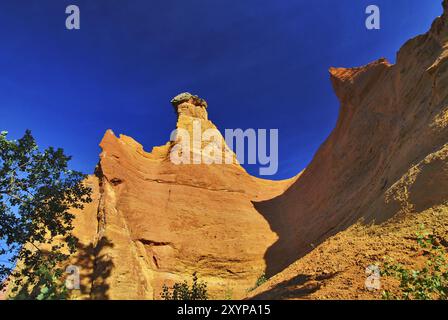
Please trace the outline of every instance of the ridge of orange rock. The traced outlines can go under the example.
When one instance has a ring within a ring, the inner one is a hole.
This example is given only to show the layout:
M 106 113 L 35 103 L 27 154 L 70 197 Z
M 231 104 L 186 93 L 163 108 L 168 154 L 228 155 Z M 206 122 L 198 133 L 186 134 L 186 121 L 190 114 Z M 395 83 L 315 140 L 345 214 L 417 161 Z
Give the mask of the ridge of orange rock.
M 330 74 L 334 89 L 340 101 L 340 114 L 335 128 L 319 150 L 306 170 L 292 186 L 277 198 L 256 204 L 256 208 L 266 217 L 279 239 L 266 253 L 268 274 L 275 277 L 251 296 L 261 298 L 366 298 L 375 296 L 364 288 L 365 268 L 370 264 L 379 262 L 380 254 L 371 254 L 371 258 L 359 259 L 370 250 L 393 255 L 412 257 L 412 243 L 406 242 L 418 228 L 418 223 L 425 223 L 429 229 L 439 232 L 442 240 L 447 238 L 448 206 L 448 0 L 443 1 L 444 14 L 434 21 L 429 31 L 408 41 L 398 52 L 396 64 L 390 64 L 384 58 L 359 68 L 330 68 Z M 334 279 L 326 281 L 315 281 L 319 276 L 323 279 L 330 274 L 320 274 L 322 265 L 334 271 Z M 308 278 L 319 284 L 310 290 L 305 287 Z M 365 226 L 355 233 L 351 227 L 358 224 Z M 303 281 L 292 281 L 301 273 Z M 292 289 L 293 282 L 303 287 Z M 296 294 L 286 290 L 287 286 Z M 332 252 L 334 261 L 329 260 Z M 372 235 L 370 241 L 366 234 Z
M 331 68 L 330 73 L 333 85 L 341 104 L 341 111 L 335 128 L 316 154 L 314 158 L 301 177 L 283 194 L 275 199 L 260 203 L 255 207 L 265 215 L 280 239 L 268 251 L 265 259 L 284 263 L 272 265 L 267 274 L 273 275 L 311 250 L 315 245 L 359 220 L 382 222 L 399 213 L 419 212 L 431 206 L 442 203 L 448 199 L 447 160 L 448 115 L 447 111 L 448 79 L 448 21 L 446 11 L 443 16 L 436 19 L 428 33 L 408 41 L 398 52 L 395 66 L 382 59 L 359 68 Z M 447 1 L 443 1 L 446 10 Z
M 234 298 L 241 298 L 266 268 L 264 257 L 265 250 L 276 241 L 276 235 L 271 230 L 268 223 L 254 208 L 253 202 L 269 199 L 283 192 L 295 180 L 275 181 L 262 180 L 251 176 L 237 163 L 219 165 L 193 164 L 174 165 L 168 157 L 174 142 L 155 148 L 148 154 L 140 144 L 131 138 L 124 135 L 117 137 L 109 129 L 100 143 L 102 151 L 95 176 L 90 177 L 88 182 L 93 188 L 95 201 L 76 216 L 75 233 L 82 241 L 80 252 L 86 252 L 88 259 L 75 259 L 74 264 L 81 264 L 84 279 L 79 298 L 107 299 L 159 299 L 163 284 L 171 285 L 176 282 L 191 278 L 192 273 L 196 271 L 202 280 L 207 281 L 211 297 L 224 299 L 227 292 L 232 292 Z M 192 131 L 191 124 L 193 119 L 201 121 L 202 130 L 216 127 L 208 119 L 205 100 L 195 97 L 173 103 L 178 117 L 177 127 Z
M 339 249 L 333 253 L 335 258 L 356 257 L 365 249 L 345 235 L 352 226 L 362 221 L 364 225 L 377 224 L 381 233 L 383 223 L 393 218 L 414 216 L 418 213 L 439 212 L 437 218 L 445 222 L 448 190 L 448 0 L 444 0 L 444 14 L 435 20 L 429 32 L 410 40 L 401 48 L 393 65 L 382 59 L 359 68 L 330 68 L 330 77 L 341 104 L 339 117 L 335 129 L 319 149 L 311 163 L 303 173 L 289 180 L 277 182 L 253 178 L 237 163 L 218 165 L 174 165 L 169 159 L 172 141 L 147 153 L 133 138 L 122 135 L 118 137 L 108 130 L 101 143 L 102 151 L 96 173 L 87 182 L 94 189 L 94 202 L 76 215 L 75 232 L 83 244 L 73 262 L 82 267 L 82 289 L 78 297 L 97 299 L 159 299 L 162 285 L 188 279 L 195 270 L 208 283 L 212 298 L 225 298 L 227 292 L 233 292 L 232 298 L 241 298 L 263 272 L 275 277 L 255 292 L 260 297 L 283 297 L 271 289 L 283 281 L 292 281 L 300 270 L 330 263 L 332 255 L 325 253 L 326 261 L 320 261 L 319 254 L 331 243 Z M 191 131 L 192 120 L 200 121 L 202 130 L 215 127 L 208 117 L 206 101 L 192 95 L 182 94 L 171 101 L 178 116 L 177 127 Z M 335 271 L 342 275 L 338 288 L 342 291 L 350 273 L 365 276 L 365 265 L 351 264 L 351 260 Z M 376 245 L 391 247 L 401 244 L 402 238 L 397 236 L 388 242 L 378 235 Z M 390 232 L 401 227 L 398 222 Z

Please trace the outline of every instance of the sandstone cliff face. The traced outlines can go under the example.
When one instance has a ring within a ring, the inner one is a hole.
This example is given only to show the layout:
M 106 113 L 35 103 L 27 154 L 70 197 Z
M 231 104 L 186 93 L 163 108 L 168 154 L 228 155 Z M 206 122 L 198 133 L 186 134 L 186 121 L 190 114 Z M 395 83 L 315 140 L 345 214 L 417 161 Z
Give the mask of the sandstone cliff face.
M 397 55 L 397 62 L 393 65 L 382 59 L 360 68 L 331 68 L 330 76 L 341 104 L 340 115 L 335 129 L 318 151 L 308 168 L 297 178 L 281 182 L 264 181 L 250 176 L 237 163 L 218 165 L 192 164 L 173 165 L 168 156 L 174 145 L 170 142 L 147 153 L 133 138 L 123 136 L 117 137 L 109 130 L 101 142 L 102 150 L 96 176 L 87 181 L 93 186 L 95 202 L 77 215 L 75 232 L 81 238 L 82 250 L 76 259 L 83 267 L 83 288 L 79 298 L 158 299 L 163 284 L 188 278 L 195 271 L 208 282 L 213 298 L 224 298 L 226 290 L 233 291 L 233 298 L 241 297 L 261 273 L 276 274 L 324 242 L 322 246 L 294 264 L 285 277 L 275 278 L 260 290 L 267 290 L 280 281 L 291 279 L 302 269 L 323 257 L 328 261 L 334 257 L 345 257 L 346 252 L 337 246 L 345 246 L 347 238 L 355 233 L 340 233 L 340 240 L 325 240 L 358 222 L 380 224 L 389 219 L 421 212 L 431 215 L 434 209 L 446 218 L 448 192 L 448 2 L 444 0 L 444 16 L 436 19 L 428 33 L 407 42 Z M 193 120 L 200 121 L 202 130 L 215 127 L 208 119 L 206 102 L 196 97 L 180 96 L 173 100 L 178 119 L 177 127 L 191 132 Z M 397 235 L 386 241 L 377 229 L 375 247 L 392 246 L 400 241 Z M 364 263 L 351 270 L 364 276 Z M 347 257 L 355 257 L 359 252 L 353 249 Z M 275 293 L 264 297 L 276 298 Z
M 303 256 L 324 241 L 322 245 L 279 275 L 263 288 L 266 292 L 257 297 L 271 298 L 280 296 L 273 288 L 292 280 L 300 272 L 311 271 L 306 269 L 312 264 L 328 265 L 332 251 L 335 273 L 345 272 L 345 279 L 339 278 L 340 292 L 346 291 L 353 285 L 348 274 L 358 272 L 359 287 L 363 288 L 364 268 L 375 260 L 364 259 L 364 264 L 350 264 L 349 258 L 359 262 L 360 257 L 370 250 L 384 253 L 385 248 L 411 248 L 404 238 L 411 235 L 409 218 L 414 225 L 425 221 L 428 227 L 437 231 L 446 239 L 447 232 L 448 198 L 448 0 L 443 1 L 444 14 L 435 20 L 429 32 L 407 42 L 398 52 L 396 64 L 393 65 L 382 59 L 360 68 L 331 68 L 330 73 L 335 91 L 341 103 L 340 115 L 335 129 L 318 151 L 310 165 L 300 177 L 285 193 L 274 199 L 257 204 L 256 208 L 266 217 L 279 239 L 266 253 L 269 275 L 273 275 Z M 325 242 L 325 240 L 357 222 L 381 224 L 392 217 L 393 227 L 384 224 L 383 232 L 372 226 L 358 233 L 351 230 L 345 231 Z M 420 218 L 410 219 L 415 213 L 423 213 Z M 366 233 L 372 237 L 366 245 Z M 355 294 L 344 298 L 358 298 Z M 277 265 L 268 261 L 281 261 Z M 410 231 L 400 234 L 401 229 Z
M 267 273 L 273 275 L 313 248 L 318 243 L 362 218 L 366 221 L 382 222 L 398 213 L 419 212 L 448 200 L 448 144 L 448 14 L 446 10 L 444 15 L 436 20 L 428 33 L 408 41 L 398 53 L 396 65 L 392 65 L 383 59 L 359 68 L 331 68 L 330 72 L 335 91 L 341 103 L 340 115 L 335 129 L 320 148 L 309 166 L 298 180 L 283 194 L 276 199 L 258 204 L 257 209 L 264 215 L 280 238 L 266 253 L 266 261 L 284 261 L 280 264 L 273 264 Z M 445 10 L 448 2 L 444 1 Z
M 168 155 L 175 143 L 169 142 L 164 146 L 154 148 L 151 153 L 145 152 L 140 144 L 126 136 L 116 137 L 112 131 L 107 131 L 101 143 L 102 151 L 96 177 L 91 177 L 88 182 L 93 188 L 95 201 L 76 216 L 75 231 L 82 243 L 82 248 L 74 263 L 80 264 L 83 271 L 83 287 L 78 298 L 117 299 L 159 299 L 163 283 L 170 285 L 175 281 L 190 279 L 193 272 L 197 271 L 201 279 L 207 282 L 212 297 L 224 299 L 227 293 L 231 292 L 234 298 L 241 297 L 265 269 L 264 252 L 277 239 L 266 220 L 256 211 L 252 202 L 271 198 L 283 192 L 292 181 L 270 182 L 251 177 L 235 160 L 232 164 L 173 164 Z M 202 131 L 216 127 L 208 119 L 205 101 L 195 97 L 179 98 L 172 101 L 178 116 L 177 129 L 182 128 L 191 133 L 193 121 L 200 121 Z

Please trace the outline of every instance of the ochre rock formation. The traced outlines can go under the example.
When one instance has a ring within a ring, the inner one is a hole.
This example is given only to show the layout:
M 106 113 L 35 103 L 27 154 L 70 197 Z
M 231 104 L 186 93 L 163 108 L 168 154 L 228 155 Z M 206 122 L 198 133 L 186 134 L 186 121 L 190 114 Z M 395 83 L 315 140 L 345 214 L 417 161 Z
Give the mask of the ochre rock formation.
M 316 267 L 331 264 L 339 278 L 339 296 L 333 291 L 331 298 L 358 298 L 353 289 L 353 277 L 349 276 L 350 272 L 357 273 L 358 280 L 365 279 L 365 267 L 379 260 L 360 259 L 370 250 L 379 253 L 395 249 L 405 252 L 404 248 L 408 247 L 408 256 L 412 256 L 412 247 L 405 241 L 412 239 L 411 224 L 416 232 L 419 223 L 424 222 L 429 230 L 437 231 L 444 240 L 448 235 L 448 14 L 448 0 L 443 1 L 444 13 L 434 21 L 429 32 L 410 40 L 399 50 L 395 65 L 382 59 L 360 68 L 331 68 L 330 73 L 334 88 L 341 104 L 340 115 L 334 130 L 318 151 L 313 160 L 297 181 L 284 193 L 277 198 L 256 204 L 256 209 L 266 217 L 279 239 L 266 253 L 267 275 L 274 275 L 300 258 L 297 262 L 258 291 L 258 298 L 295 297 L 284 290 L 298 274 L 308 272 L 309 279 L 314 278 L 310 266 Z M 363 225 L 378 224 L 380 228 L 372 226 L 359 232 L 351 230 L 338 233 L 358 222 Z M 303 276 L 303 281 L 295 280 L 296 284 L 305 284 L 307 277 Z M 329 296 L 316 294 L 312 297 L 324 298 Z M 376 259 L 380 259 L 380 254 L 371 254 Z M 303 287 L 298 292 L 311 292 Z M 352 295 L 344 295 L 344 291 L 352 291 Z M 363 280 L 356 286 L 363 288 Z M 353 262 L 363 260 L 364 264 Z
M 382 59 L 360 68 L 331 68 L 330 73 L 335 91 L 341 103 L 340 115 L 335 128 L 316 154 L 313 160 L 298 180 L 283 194 L 275 199 L 260 203 L 256 207 L 266 218 L 280 238 L 267 252 L 268 274 L 273 275 L 306 253 L 323 240 L 363 218 L 367 222 L 382 222 L 398 213 L 419 212 L 437 204 L 441 204 L 448 199 L 448 50 L 448 13 L 436 19 L 428 33 L 407 42 L 397 54 L 397 62 L 393 65 Z
M 292 180 L 276 182 L 263 180 L 250 176 L 235 160 L 230 164 L 173 164 L 170 160 L 170 152 L 178 139 L 175 135 L 173 141 L 163 146 L 154 148 L 151 153 L 145 152 L 140 144 L 126 136 L 116 137 L 112 131 L 107 131 L 101 143 L 102 152 L 95 176 L 88 180 L 94 191 L 94 202 L 76 215 L 75 233 L 81 240 L 81 248 L 73 263 L 82 268 L 82 291 L 76 295 L 80 298 L 115 299 L 159 299 L 163 284 L 171 285 L 182 280 L 190 280 L 193 272 L 197 272 L 200 279 L 207 282 L 211 297 L 224 299 L 231 291 L 233 298 L 242 297 L 266 268 L 264 257 L 266 249 L 278 239 L 268 223 L 254 208 L 253 202 L 269 199 L 281 193 L 291 184 Z M 202 132 L 215 127 L 208 118 L 205 100 L 183 93 L 171 101 L 178 116 L 177 129 L 183 129 L 192 134 L 194 120 L 200 123 Z
M 194 271 L 208 284 L 211 297 L 224 299 L 230 291 L 233 298 L 242 298 L 263 272 L 274 277 L 267 283 L 251 293 L 249 297 L 268 298 L 296 298 L 311 294 L 316 298 L 362 298 L 366 266 L 388 250 L 397 250 L 404 255 L 413 247 L 407 242 L 417 223 L 425 222 L 446 238 L 448 204 L 448 0 L 444 0 L 444 15 L 435 20 L 429 32 L 407 42 L 398 52 L 396 64 L 390 64 L 384 58 L 360 68 L 330 68 L 330 77 L 341 104 L 340 114 L 335 128 L 303 173 L 289 180 L 276 182 L 252 177 L 232 158 L 231 164 L 174 164 L 170 159 L 170 153 L 178 142 L 185 140 L 175 133 L 170 142 L 147 153 L 133 138 L 122 135 L 118 137 L 108 130 L 101 143 L 102 151 L 96 173 L 85 182 L 92 187 L 94 201 L 76 215 L 74 233 L 80 238 L 81 246 L 72 263 L 81 267 L 82 289 L 74 297 L 97 299 L 160 299 L 161 286 L 188 279 Z M 181 94 L 171 101 L 178 117 L 177 128 L 192 134 L 195 122 L 201 124 L 201 132 L 215 127 L 208 118 L 207 105 L 204 100 L 189 94 Z M 192 148 L 190 155 L 193 159 L 199 150 Z M 221 136 L 217 144 L 226 149 Z M 319 290 L 327 293 L 318 296 Z

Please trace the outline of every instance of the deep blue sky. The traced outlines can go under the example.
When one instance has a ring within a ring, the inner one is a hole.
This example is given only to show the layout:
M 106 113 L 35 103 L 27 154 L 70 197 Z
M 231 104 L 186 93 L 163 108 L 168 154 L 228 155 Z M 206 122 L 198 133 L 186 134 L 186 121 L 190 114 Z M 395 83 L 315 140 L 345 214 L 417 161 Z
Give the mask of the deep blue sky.
M 167 141 L 176 122 L 169 100 L 176 94 L 187 90 L 208 100 L 210 117 L 219 128 L 280 128 L 280 167 L 276 179 L 291 177 L 304 168 L 335 125 L 339 106 L 331 87 L 328 72 L 329 66 L 359 66 L 384 56 L 394 62 L 396 52 L 406 40 L 426 31 L 435 17 L 441 14 L 441 0 L 307 0 L 144 0 L 37 0 L 33 1 L 1 0 L 0 8 L 0 130 L 8 130 L 12 138 L 18 138 L 27 128 L 31 129 L 41 146 L 60 146 L 73 156 L 73 167 L 85 172 L 92 173 L 100 151 L 98 144 L 107 128 L 132 136 L 148 150 Z M 381 31 L 368 31 L 364 26 L 366 6 L 373 3 L 381 7 Z M 76 3 L 81 9 L 81 31 L 65 30 L 65 6 Z M 249 171 L 256 174 L 258 169 L 250 166 Z

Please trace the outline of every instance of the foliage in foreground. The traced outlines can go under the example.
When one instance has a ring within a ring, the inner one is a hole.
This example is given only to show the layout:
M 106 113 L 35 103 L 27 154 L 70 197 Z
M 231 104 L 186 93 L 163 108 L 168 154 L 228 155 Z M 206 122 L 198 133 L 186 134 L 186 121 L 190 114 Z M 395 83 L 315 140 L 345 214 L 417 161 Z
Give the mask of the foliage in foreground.
M 76 249 L 77 240 L 72 234 L 72 223 L 74 216 L 68 211 L 74 208 L 82 209 L 84 204 L 91 201 L 90 195 L 91 190 L 82 183 L 86 175 L 68 169 L 68 163 L 71 158 L 65 155 L 62 149 L 48 148 L 41 152 L 29 130 L 18 140 L 7 140 L 7 132 L 0 133 L 0 257 L 7 257 L 0 261 L 0 290 L 7 284 L 1 280 L 10 279 L 9 286 L 14 299 L 62 299 L 68 296 L 62 279 L 64 272 L 62 265 Z
M 206 283 L 198 280 L 197 272 L 194 272 L 192 276 L 192 283 L 191 288 L 187 281 L 180 283 L 175 283 L 171 288 L 163 284 L 163 290 L 161 294 L 162 299 L 167 300 L 207 300 L 208 298 L 207 287 Z
M 395 294 L 389 291 L 383 291 L 383 299 L 401 299 L 408 300 L 412 299 L 425 300 L 431 300 L 435 299 L 446 300 L 448 296 L 448 264 L 446 259 L 447 255 L 446 249 L 439 243 L 434 235 L 424 231 L 424 226 L 422 226 L 422 231 L 417 233 L 417 241 L 419 246 L 422 250 L 424 255 L 428 258 L 424 267 L 418 270 L 408 269 L 402 265 L 388 260 L 383 266 L 382 275 L 392 277 L 400 281 L 400 294 Z

